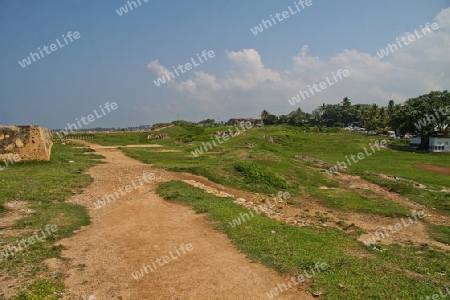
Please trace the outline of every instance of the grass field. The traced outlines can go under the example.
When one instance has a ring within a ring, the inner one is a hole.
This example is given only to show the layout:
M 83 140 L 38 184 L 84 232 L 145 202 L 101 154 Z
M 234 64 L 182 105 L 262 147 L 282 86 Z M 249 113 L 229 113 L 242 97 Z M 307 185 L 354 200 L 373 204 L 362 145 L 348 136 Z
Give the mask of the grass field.
M 100 156 L 91 154 L 92 150 L 88 148 L 76 148 L 70 145 L 53 144 L 52 155 L 50 162 L 22 162 L 12 165 L 0 172 L 1 187 L 0 200 L 0 205 L 18 200 L 28 202 L 27 208 L 35 211 L 26 217 L 18 220 L 11 228 L 0 228 L 0 234 L 4 229 L 23 230 L 20 235 L 8 235 L 0 240 L 0 249 L 5 250 L 7 246 L 17 246 L 17 240 L 29 239 L 35 232 L 39 232 L 48 224 L 57 226 L 57 231 L 24 249 L 0 261 L 0 269 L 6 272 L 9 277 L 17 278 L 21 283 L 16 299 L 57 299 L 54 293 L 63 289 L 61 274 L 52 274 L 48 272 L 48 266 L 42 262 L 49 258 L 60 257 L 62 246 L 51 246 L 58 240 L 71 236 L 75 230 L 90 223 L 89 215 L 84 207 L 63 202 L 71 196 L 79 193 L 93 180 L 90 176 L 82 173 L 87 169 L 99 163 Z M 4 216 L 8 211 L 4 210 L 0 213 Z M 75 163 L 68 163 L 71 159 Z
M 272 126 L 259 129 L 251 129 L 249 135 L 233 137 L 196 158 L 190 153 L 203 144 L 204 136 L 220 129 L 216 128 L 204 128 L 201 141 L 194 140 L 191 144 L 176 143 L 176 138 L 168 140 L 154 140 L 150 142 L 162 144 L 166 148 L 181 152 L 161 153 L 157 149 L 139 148 L 123 148 L 126 154 L 141 161 L 174 171 L 181 171 L 202 175 L 215 182 L 251 191 L 257 191 L 269 194 L 285 187 L 293 195 L 309 195 L 321 199 L 331 207 L 339 207 L 342 203 L 336 203 L 336 197 L 343 203 L 357 203 L 366 202 L 366 207 L 355 207 L 355 211 L 361 211 L 387 215 L 402 214 L 407 212 L 392 204 L 375 207 L 370 199 L 355 193 L 336 195 L 334 190 L 320 190 L 319 186 L 336 187 L 338 183 L 323 174 L 309 168 L 309 163 L 296 160 L 294 155 L 308 155 L 331 164 L 344 161 L 346 155 L 356 155 L 365 148 L 369 148 L 369 144 L 386 138 L 382 136 L 368 136 L 361 134 L 346 132 L 313 132 L 289 126 Z M 349 172 L 386 187 L 414 201 L 437 209 L 442 212 L 450 215 L 450 194 L 439 192 L 444 188 L 450 188 L 450 177 L 413 167 L 417 164 L 427 164 L 439 166 L 450 167 L 450 155 L 431 153 L 419 153 L 384 148 L 349 166 Z M 378 173 L 401 177 L 427 186 L 431 190 L 415 189 L 412 182 L 404 181 L 393 181 L 377 177 Z M 249 184 L 249 179 L 244 177 L 250 173 L 262 177 L 257 179 L 270 178 L 269 183 Z M 169 135 L 175 131 L 179 135 L 187 136 L 186 132 L 180 134 L 180 128 L 174 127 L 159 131 Z M 257 170 L 243 172 L 239 164 L 244 161 Z M 278 140 L 278 143 L 269 143 L 262 136 L 271 136 Z M 286 186 L 280 185 L 279 180 L 273 180 L 275 175 L 285 179 Z M 127 144 L 124 135 L 119 145 Z M 343 208 L 347 210 L 355 205 L 351 205 Z M 400 142 L 392 141 L 393 145 Z

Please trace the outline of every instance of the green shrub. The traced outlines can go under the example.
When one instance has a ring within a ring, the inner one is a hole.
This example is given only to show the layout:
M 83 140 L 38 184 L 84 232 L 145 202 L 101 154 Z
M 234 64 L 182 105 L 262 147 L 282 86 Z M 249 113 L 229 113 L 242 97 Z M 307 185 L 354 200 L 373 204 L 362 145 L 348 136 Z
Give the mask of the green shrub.
M 284 189 L 287 188 L 287 183 L 285 179 L 275 173 L 254 164 L 243 162 L 238 162 L 233 165 L 234 169 L 244 177 L 245 183 L 250 184 L 265 184 L 272 187 Z

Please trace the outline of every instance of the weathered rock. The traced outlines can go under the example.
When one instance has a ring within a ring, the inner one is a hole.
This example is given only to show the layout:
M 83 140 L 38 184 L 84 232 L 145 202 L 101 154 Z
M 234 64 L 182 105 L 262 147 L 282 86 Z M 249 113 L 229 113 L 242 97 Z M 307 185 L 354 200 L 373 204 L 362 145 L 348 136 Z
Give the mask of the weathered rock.
M 0 126 L 0 160 L 7 159 L 12 156 L 20 156 L 21 160 L 33 160 L 46 161 L 50 160 L 52 144 L 52 134 L 50 130 L 39 126 L 28 125 L 26 126 Z

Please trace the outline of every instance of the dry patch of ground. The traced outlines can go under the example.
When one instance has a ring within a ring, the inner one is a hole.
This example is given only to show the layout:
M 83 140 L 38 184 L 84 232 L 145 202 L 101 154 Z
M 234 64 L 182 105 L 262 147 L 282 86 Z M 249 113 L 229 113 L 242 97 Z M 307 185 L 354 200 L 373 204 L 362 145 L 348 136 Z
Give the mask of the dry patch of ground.
M 25 201 L 16 201 L 10 202 L 5 204 L 4 206 L 8 211 L 1 216 L 0 221 L 0 237 L 15 236 L 27 232 L 27 230 L 22 230 L 12 229 L 15 224 L 18 220 L 23 218 L 30 214 L 34 213 L 34 211 L 27 208 L 28 203 Z
M 422 164 L 416 164 L 418 165 L 414 165 L 414 167 L 425 170 L 445 175 L 450 176 L 450 167 L 445 167 L 432 165 Z
M 35 211 L 27 208 L 28 204 L 26 201 L 16 201 L 12 202 L 6 203 L 4 206 L 8 211 L 3 214 L 0 219 L 0 242 L 4 238 L 14 236 L 18 236 L 29 232 L 29 230 L 21 230 L 13 229 L 17 221 L 29 215 L 34 213 Z M 8 298 L 13 297 L 14 288 L 20 285 L 20 278 L 9 277 L 6 273 L 0 272 L 0 291 L 5 294 L 3 295 Z M 6 250 L 6 246 L 11 244 L 4 244 L 2 241 L 0 244 L 0 251 Z

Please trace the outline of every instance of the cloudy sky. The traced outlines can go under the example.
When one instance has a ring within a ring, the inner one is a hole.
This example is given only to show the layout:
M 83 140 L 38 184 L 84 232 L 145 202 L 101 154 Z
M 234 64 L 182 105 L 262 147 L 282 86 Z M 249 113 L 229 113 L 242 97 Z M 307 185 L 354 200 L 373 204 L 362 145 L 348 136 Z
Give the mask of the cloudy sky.
M 376 103 L 384 106 L 391 98 L 398 103 L 431 91 L 450 89 L 450 1 L 446 0 L 310 1 L 310 6 L 298 4 L 295 0 L 219 0 L 172 1 L 136 0 L 132 11 L 125 0 L 93 1 L 84 0 L 70 1 L 30 0 L 0 1 L 0 125 L 36 124 L 51 128 L 61 128 L 91 113 L 107 102 L 117 102 L 118 108 L 91 122 L 87 127 L 123 127 L 172 121 L 178 117 L 196 122 L 208 118 L 225 121 L 231 117 L 258 117 L 264 108 L 275 115 L 285 114 L 299 107 L 309 112 L 323 103 L 337 103 L 347 96 L 355 103 Z M 287 100 L 310 87 L 333 77 L 339 69 L 349 71 L 349 75 L 293 106 Z M 412 34 L 416 36 L 415 29 L 420 37 L 399 47 L 381 59 L 376 53 Z M 158 87 L 154 81 L 171 71 L 175 78 Z M 252 33 L 263 20 L 271 20 L 271 14 L 275 21 L 257 34 Z M 172 67 L 191 63 L 191 70 L 178 71 L 178 76 Z M 214 57 L 202 58 L 202 64 L 198 57 L 205 50 L 214 52 Z M 56 45 L 38 59 L 39 50 Z M 422 31 L 428 22 L 437 24 L 434 29 Z M 78 39 L 67 40 L 69 33 L 79 32 Z M 31 52 L 36 53 L 34 62 L 29 56 Z M 120 10 L 125 5 L 128 11 Z M 29 58 L 30 64 L 23 63 Z

